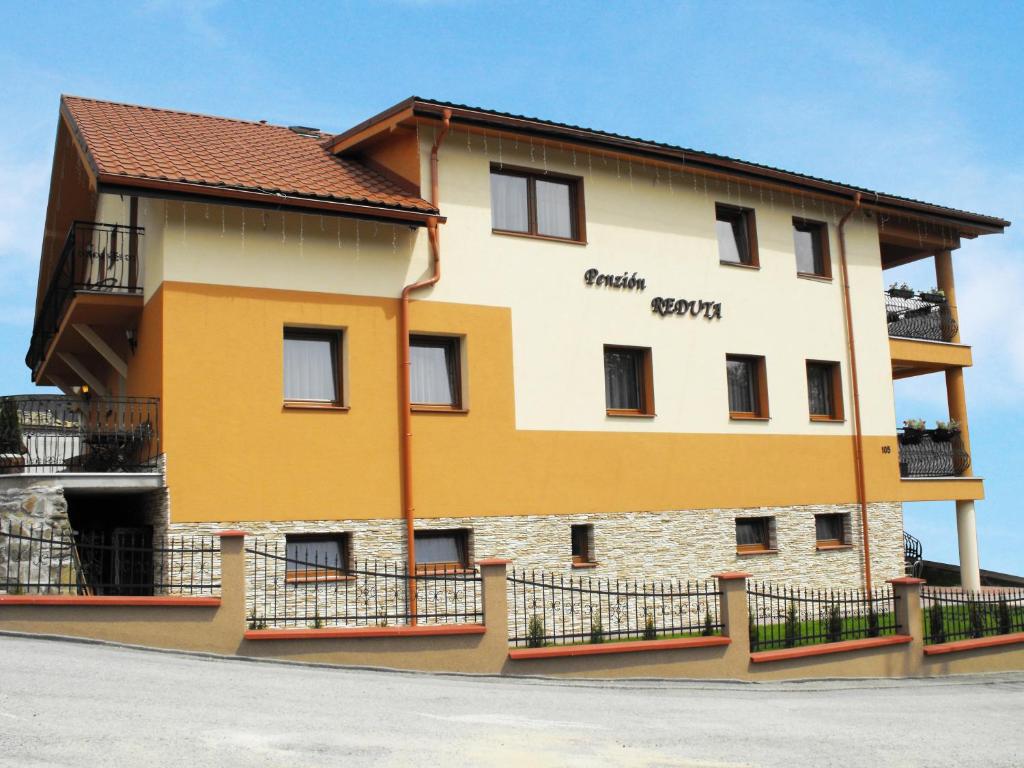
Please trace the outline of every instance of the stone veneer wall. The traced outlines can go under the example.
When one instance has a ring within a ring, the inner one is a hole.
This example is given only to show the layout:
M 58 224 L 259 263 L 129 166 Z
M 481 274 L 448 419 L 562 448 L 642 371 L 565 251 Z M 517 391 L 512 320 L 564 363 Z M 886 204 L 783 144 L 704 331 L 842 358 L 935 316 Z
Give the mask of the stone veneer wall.
M 471 529 L 469 558 L 500 557 L 512 559 L 514 568 L 597 577 L 641 579 L 704 579 L 720 571 L 743 570 L 753 573 L 755 579 L 812 587 L 857 587 L 863 584 L 863 558 L 859 506 L 852 504 L 653 512 L 417 519 L 416 529 Z M 172 535 L 211 533 L 228 528 L 241 528 L 254 536 L 282 542 L 286 533 L 350 533 L 353 559 L 401 561 L 405 557 L 404 524 L 401 519 L 325 520 L 304 521 L 227 521 L 212 523 L 169 523 L 166 532 Z M 878 584 L 904 573 L 902 505 L 899 501 L 869 504 L 873 581 Z M 774 516 L 776 553 L 737 556 L 735 544 L 736 517 Z M 849 515 L 850 548 L 820 551 L 816 547 L 814 514 L 841 513 Z M 571 567 L 570 525 L 581 523 L 593 524 L 593 554 L 598 566 L 580 570 Z
M 41 483 L 33 486 L 0 490 L 0 532 L 11 531 L 24 534 L 41 535 L 48 540 L 52 537 L 56 543 L 42 550 L 51 555 L 50 559 L 41 555 L 39 547 L 29 545 L 18 540 L 7 540 L 7 536 L 0 536 L 0 593 L 19 593 L 26 590 L 30 584 L 47 583 L 75 583 L 74 573 L 71 569 L 72 560 L 69 550 L 60 546 L 60 542 L 70 535 L 70 525 L 67 513 L 67 504 L 61 486 Z

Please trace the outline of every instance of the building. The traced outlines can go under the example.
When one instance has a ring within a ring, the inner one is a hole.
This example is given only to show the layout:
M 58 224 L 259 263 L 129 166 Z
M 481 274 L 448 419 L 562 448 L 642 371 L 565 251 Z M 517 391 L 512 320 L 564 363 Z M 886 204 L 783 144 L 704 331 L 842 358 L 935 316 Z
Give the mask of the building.
M 508 556 L 518 567 L 619 577 L 701 577 L 727 569 L 805 585 L 856 586 L 903 573 L 902 502 L 947 499 L 955 507 L 966 586 L 978 582 L 974 507 L 984 488 L 971 465 L 962 369 L 971 364 L 971 348 L 959 340 L 952 254 L 966 240 L 1005 229 L 1003 220 L 692 150 L 531 118 L 412 97 L 340 135 L 64 96 L 61 104 L 28 365 L 37 384 L 60 387 L 65 396 L 9 398 L 3 483 L 9 497 L 50 486 L 58 519 L 65 500 L 72 528 L 128 536 L 238 528 L 326 558 L 402 560 L 459 566 L 482 556 Z M 930 415 L 944 427 L 896 429 L 893 379 L 944 374 L 950 412 Z M 886 287 L 886 270 L 921 258 L 934 260 L 939 294 Z

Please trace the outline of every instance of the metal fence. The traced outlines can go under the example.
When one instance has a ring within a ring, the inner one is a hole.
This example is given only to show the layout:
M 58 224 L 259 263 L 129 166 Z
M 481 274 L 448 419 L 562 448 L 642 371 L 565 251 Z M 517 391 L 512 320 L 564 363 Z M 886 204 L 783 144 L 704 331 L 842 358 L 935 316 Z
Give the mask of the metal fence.
M 72 471 L 83 472 L 128 472 L 153 470 L 160 452 L 159 399 L 147 397 L 50 396 L 0 396 L 0 474 L 33 474 Z
M 946 342 L 950 342 L 958 333 L 958 325 L 948 304 L 944 298 L 926 293 L 890 289 L 884 296 L 889 336 Z
M 921 596 L 924 615 L 925 642 L 929 644 L 939 644 L 951 641 L 1014 633 L 1024 632 L 1024 588 L 994 588 L 990 591 L 978 592 L 966 591 L 959 588 L 943 588 L 923 587 Z
M 0 593 L 12 595 L 42 595 L 46 594 L 132 596 L 180 595 L 213 596 L 220 593 L 221 562 L 219 541 L 215 537 L 194 536 L 153 537 L 150 533 L 125 532 L 120 530 L 75 532 L 70 529 L 2 523 L 0 527 Z
M 804 589 L 765 583 L 748 582 L 747 593 L 751 651 L 785 648 L 894 634 L 899 630 L 895 610 L 895 596 L 890 588 L 875 588 L 869 593 L 859 590 Z
M 631 639 L 653 639 L 684 636 L 721 634 L 722 626 L 719 608 L 719 593 L 715 582 L 614 580 L 583 577 L 570 577 L 534 571 L 513 571 L 507 575 L 510 643 L 514 646 L 539 647 L 550 644 L 598 643 Z
M 921 431 L 901 429 L 898 433 L 899 443 L 899 462 L 901 477 L 956 477 L 961 475 L 970 467 L 970 457 L 958 432 L 937 438 L 933 430 Z
M 40 305 L 26 358 L 26 364 L 33 370 L 45 354 L 51 340 L 58 330 L 68 305 L 77 291 L 123 294 L 141 294 L 143 290 L 142 266 L 144 262 L 140 257 L 140 246 L 144 231 L 143 227 L 77 221 L 72 224 Z
M 342 556 L 326 556 L 319 551 L 290 552 L 283 542 L 256 540 L 247 549 L 247 615 L 249 629 L 280 628 L 381 627 L 421 624 L 481 623 L 483 619 L 481 575 L 475 569 L 417 568 L 411 575 L 404 563 L 377 561 L 347 564 Z M 411 589 L 414 600 L 411 606 L 409 598 Z

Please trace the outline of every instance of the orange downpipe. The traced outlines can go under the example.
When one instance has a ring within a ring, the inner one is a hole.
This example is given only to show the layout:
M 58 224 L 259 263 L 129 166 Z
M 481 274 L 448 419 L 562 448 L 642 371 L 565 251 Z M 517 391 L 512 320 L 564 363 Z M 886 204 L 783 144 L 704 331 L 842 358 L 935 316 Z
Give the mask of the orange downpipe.
M 868 510 L 867 506 L 859 389 L 855 340 L 853 325 L 845 235 L 845 226 L 850 217 L 861 207 L 861 193 L 855 193 L 853 207 L 844 214 L 838 225 L 838 240 L 842 275 L 846 326 L 849 346 L 854 418 L 854 453 L 857 496 L 860 507 L 864 555 L 864 569 L 865 589 L 870 592 L 872 585 L 870 554 Z
M 441 279 L 441 269 L 438 219 L 432 218 L 427 223 L 429 244 L 432 257 L 431 277 L 405 286 L 401 294 L 398 329 L 401 358 L 399 375 L 400 391 L 400 435 L 401 445 L 400 456 L 403 509 L 407 540 L 408 596 L 410 623 L 415 624 L 416 596 L 414 576 L 416 564 L 414 530 L 415 513 L 412 471 L 412 431 L 410 379 L 411 357 L 409 334 L 409 310 L 410 294 L 414 291 L 434 285 Z M 451 110 L 446 109 L 443 118 L 443 125 L 432 146 L 430 158 L 431 188 L 431 203 L 439 209 L 438 151 L 450 128 Z

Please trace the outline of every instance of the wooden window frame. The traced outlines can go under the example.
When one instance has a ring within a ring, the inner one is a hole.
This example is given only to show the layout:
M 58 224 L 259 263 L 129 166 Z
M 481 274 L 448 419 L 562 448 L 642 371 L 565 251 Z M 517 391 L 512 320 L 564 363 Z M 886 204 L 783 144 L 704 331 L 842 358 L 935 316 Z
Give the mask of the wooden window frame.
M 351 556 L 351 534 L 347 532 L 337 533 L 304 533 L 285 534 L 285 547 L 286 561 L 285 582 L 291 584 L 323 582 L 351 581 L 356 578 L 350 573 L 352 569 Z M 342 568 L 338 569 L 325 566 L 321 569 L 291 569 L 288 557 L 288 544 L 298 541 L 334 541 L 338 543 L 341 554 Z
M 523 237 L 575 244 L 586 244 L 586 220 L 582 177 L 492 163 L 490 167 L 490 174 L 525 178 L 527 182 L 527 231 L 523 232 L 492 227 L 492 234 Z M 568 238 L 542 234 L 538 232 L 536 204 L 536 180 L 548 181 L 567 184 L 569 188 L 570 221 L 573 229 L 572 236 Z
M 774 517 L 770 516 L 752 516 L 750 517 L 739 517 L 735 518 L 735 526 L 738 531 L 741 523 L 745 524 L 754 521 L 759 523 L 763 529 L 763 543 L 751 544 L 736 544 L 736 550 L 737 554 L 758 554 L 773 553 L 777 551 L 774 540 Z
M 841 368 L 840 363 L 836 361 L 831 361 L 808 359 L 806 363 L 806 375 L 809 415 L 810 421 L 823 422 L 845 422 L 843 399 Z M 829 368 L 831 384 L 832 414 L 815 414 L 810 412 L 810 371 L 812 366 Z
M 417 574 L 455 574 L 468 572 L 472 570 L 469 565 L 470 557 L 470 528 L 456 528 L 454 529 L 420 529 L 414 531 L 414 540 L 418 541 L 428 538 L 438 538 L 448 536 L 455 537 L 459 555 L 459 561 L 442 561 L 427 563 L 415 563 L 415 569 Z
M 436 346 L 450 350 L 452 357 L 451 362 L 452 368 L 449 372 L 450 383 L 453 389 L 454 399 L 452 404 L 419 403 L 410 402 L 410 410 L 418 412 L 465 413 L 463 386 L 462 356 L 462 337 L 427 333 L 411 333 L 409 341 L 411 348 L 416 340 L 428 342 L 423 346 Z
M 298 340 L 329 340 L 331 345 L 331 358 L 334 381 L 335 398 L 331 400 L 309 400 L 284 398 L 283 403 L 286 408 L 341 410 L 347 410 L 344 401 L 344 373 L 342 367 L 344 336 L 344 330 L 338 329 L 313 328 L 297 326 L 284 326 L 282 338 L 282 362 L 283 360 L 283 344 L 290 338 Z M 282 369 L 282 380 L 284 372 Z
M 605 357 L 608 351 L 628 351 L 637 355 L 638 361 L 641 368 L 639 387 L 641 403 L 639 409 L 620 409 L 607 407 L 607 390 L 606 394 L 606 415 L 617 417 L 630 417 L 651 418 L 655 417 L 652 351 L 650 347 L 644 347 L 624 345 L 605 344 L 603 348 L 602 365 L 603 374 Z
M 829 245 L 829 230 L 827 222 L 808 219 L 801 217 L 793 217 L 792 221 L 794 230 L 811 232 L 815 237 L 819 246 L 822 262 L 822 272 L 803 272 L 797 269 L 797 276 L 822 280 L 832 280 L 831 259 Z
M 593 524 L 584 523 L 570 525 L 571 543 L 571 562 L 573 567 L 583 568 L 596 566 L 593 554 Z M 582 553 L 577 553 L 577 543 L 582 540 Z
M 754 375 L 756 379 L 754 389 L 754 397 L 757 408 L 752 412 L 742 411 L 734 411 L 729 402 L 729 409 L 730 419 L 737 420 L 769 420 L 770 416 L 766 365 L 765 356 L 737 354 L 726 354 L 727 398 L 729 386 L 728 381 L 728 362 L 745 362 L 754 364 Z
M 715 220 L 732 223 L 738 217 L 743 223 L 747 232 L 748 254 L 748 261 L 733 262 L 719 259 L 719 263 L 722 265 L 752 269 L 760 269 L 755 209 L 715 202 Z
M 823 513 L 814 515 L 815 521 L 815 537 L 817 549 L 843 549 L 851 547 L 850 517 L 849 513 Z M 839 518 L 842 530 L 842 539 L 822 539 L 818 538 L 817 527 L 817 521 L 819 517 L 828 517 Z

